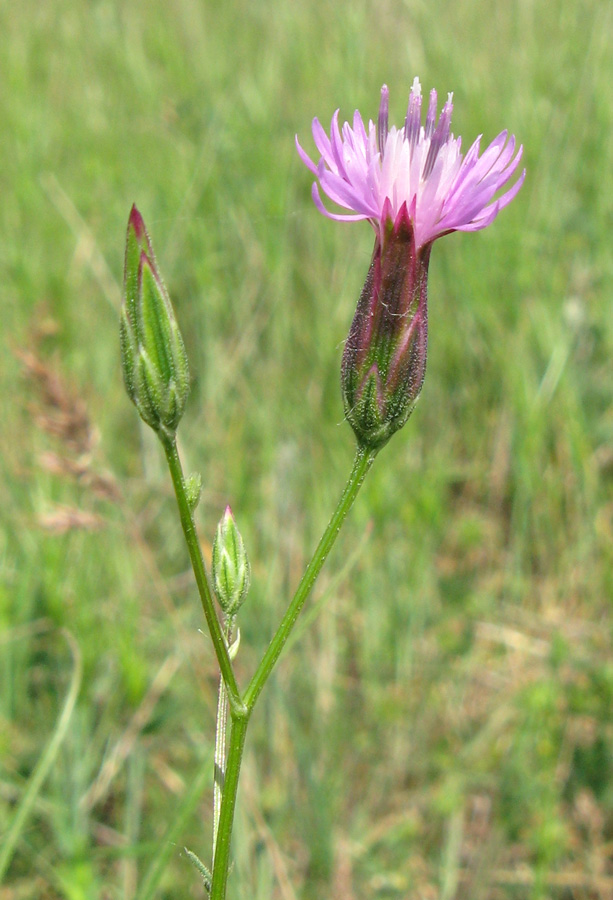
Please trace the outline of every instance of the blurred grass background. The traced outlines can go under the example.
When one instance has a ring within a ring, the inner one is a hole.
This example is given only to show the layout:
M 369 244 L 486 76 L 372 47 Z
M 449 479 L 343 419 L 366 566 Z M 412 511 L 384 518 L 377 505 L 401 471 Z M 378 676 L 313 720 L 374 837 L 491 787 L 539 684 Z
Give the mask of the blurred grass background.
M 246 683 L 329 516 L 353 459 L 353 436 L 343 423 L 338 374 L 341 351 L 372 250 L 367 224 L 344 226 L 322 219 L 310 202 L 310 178 L 294 151 L 294 132 L 310 147 L 310 118 L 377 112 L 380 85 L 390 85 L 392 120 L 402 121 L 413 76 L 455 97 L 454 129 L 468 146 L 478 132 L 488 142 L 505 126 L 525 144 L 528 179 L 517 199 L 485 233 L 447 237 L 434 248 L 430 280 L 429 370 L 418 410 L 376 463 L 318 584 L 301 633 L 262 698 L 251 725 L 235 832 L 231 900 L 546 900 L 613 899 L 613 621 L 613 344 L 611 231 L 613 224 L 613 7 L 605 0 L 315 2 L 178 0 L 54 0 L 1 5 L 0 282 L 3 316 L 1 352 L 0 817 L 0 900 L 139 900 L 204 896 L 183 846 L 208 859 L 216 673 L 160 453 L 124 394 L 119 367 L 117 319 L 126 215 L 136 200 L 149 227 L 186 338 L 195 383 L 180 434 L 186 469 L 202 471 L 205 487 L 197 517 L 206 554 L 224 505 L 230 501 L 251 555 L 255 582 L 241 621 L 240 677 Z

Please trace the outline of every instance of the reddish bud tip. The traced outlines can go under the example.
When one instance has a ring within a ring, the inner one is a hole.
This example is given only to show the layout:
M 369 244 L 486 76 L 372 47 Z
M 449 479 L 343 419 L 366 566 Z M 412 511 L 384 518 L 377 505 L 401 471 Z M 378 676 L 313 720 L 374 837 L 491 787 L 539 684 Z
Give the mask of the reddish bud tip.
M 144 221 L 140 213 L 135 204 L 133 204 L 130 213 L 128 225 L 130 227 L 134 230 L 138 241 L 142 240 L 146 235 L 146 230 Z

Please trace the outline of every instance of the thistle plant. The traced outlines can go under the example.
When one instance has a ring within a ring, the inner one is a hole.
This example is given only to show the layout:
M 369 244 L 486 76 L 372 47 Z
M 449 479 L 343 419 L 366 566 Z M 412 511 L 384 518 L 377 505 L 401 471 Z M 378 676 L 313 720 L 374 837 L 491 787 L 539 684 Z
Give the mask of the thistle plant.
M 299 156 L 316 178 L 312 191 L 315 204 L 324 215 L 340 221 L 368 220 L 376 233 L 373 254 L 345 346 L 341 368 L 341 384 L 345 415 L 357 438 L 356 458 L 341 497 L 265 652 L 246 687 L 239 685 L 233 665 L 240 641 L 238 618 L 250 585 L 250 567 L 244 544 L 229 506 L 222 516 L 213 543 L 211 589 L 194 518 L 200 491 L 199 476 L 184 477 L 175 437 L 189 393 L 189 371 L 184 345 L 143 219 L 133 206 L 127 230 L 121 336 L 122 364 L 127 392 L 143 420 L 158 434 L 167 460 L 198 591 L 220 671 L 215 750 L 214 793 L 211 866 L 189 851 L 211 900 L 226 899 L 233 823 L 243 751 L 250 717 L 369 470 L 382 447 L 406 423 L 418 400 L 425 376 L 427 349 L 427 281 L 432 245 L 437 238 L 454 231 L 475 231 L 487 227 L 520 190 L 526 170 L 508 187 L 520 163 L 523 149 L 503 130 L 480 155 L 480 137 L 463 157 L 460 139 L 451 134 L 452 94 L 448 98 L 437 121 L 437 93 L 431 90 L 425 121 L 422 125 L 422 94 L 418 78 L 413 83 L 403 128 L 388 127 L 388 87 L 382 87 L 378 119 L 366 128 L 359 112 L 339 129 L 337 109 L 328 134 L 315 118 L 311 132 L 319 155 L 311 158 L 296 139 Z M 321 191 L 342 211 L 329 211 L 321 199 Z

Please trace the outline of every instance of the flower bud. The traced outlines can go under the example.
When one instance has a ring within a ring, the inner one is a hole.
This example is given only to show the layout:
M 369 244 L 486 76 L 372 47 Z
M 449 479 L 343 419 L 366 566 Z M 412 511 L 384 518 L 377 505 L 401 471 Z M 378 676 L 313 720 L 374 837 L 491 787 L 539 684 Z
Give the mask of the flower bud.
M 341 377 L 345 414 L 361 446 L 371 449 L 381 448 L 407 421 L 419 396 L 425 375 L 427 348 L 427 278 L 431 244 L 416 248 L 414 227 L 405 203 L 393 221 L 388 201 L 376 239 L 371 265 L 359 301 L 343 355 Z
M 250 567 L 242 538 L 239 532 L 229 506 L 227 506 L 223 516 L 219 523 L 213 544 L 212 561 L 213 586 L 221 607 L 225 614 L 229 617 L 236 615 L 246 596 L 250 583 Z
M 121 312 L 120 329 L 122 367 L 127 393 L 136 406 L 141 418 L 157 432 L 173 436 L 184 410 L 190 388 L 188 362 L 184 345 L 165 286 L 158 268 L 151 242 L 140 214 L 134 205 L 129 218 L 126 241 L 124 280 L 124 301 Z

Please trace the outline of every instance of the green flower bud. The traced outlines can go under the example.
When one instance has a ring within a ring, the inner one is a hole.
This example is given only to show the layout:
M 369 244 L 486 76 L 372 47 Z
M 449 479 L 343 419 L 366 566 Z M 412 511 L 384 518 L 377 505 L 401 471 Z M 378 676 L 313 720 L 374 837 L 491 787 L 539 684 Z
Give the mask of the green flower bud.
M 121 312 L 120 327 L 121 359 L 126 390 L 143 420 L 157 432 L 173 435 L 184 411 L 189 391 L 189 367 L 184 345 L 165 286 L 158 268 L 151 242 L 140 214 L 134 205 L 130 214 L 127 231 L 124 276 L 124 301 Z
M 242 538 L 238 530 L 233 515 L 228 505 L 218 526 L 213 545 L 212 562 L 213 586 L 221 607 L 225 614 L 229 617 L 236 615 L 246 596 L 250 583 L 250 567 Z

